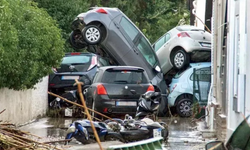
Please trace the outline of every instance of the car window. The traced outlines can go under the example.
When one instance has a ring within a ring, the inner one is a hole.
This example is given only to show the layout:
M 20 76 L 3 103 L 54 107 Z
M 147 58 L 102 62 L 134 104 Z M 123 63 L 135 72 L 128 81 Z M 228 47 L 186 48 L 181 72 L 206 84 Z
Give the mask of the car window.
M 139 32 L 129 20 L 124 17 L 123 16 L 120 22 L 120 24 L 124 30 L 128 35 L 131 39 L 133 41 L 134 40 L 136 36 Z
M 59 73 L 64 72 L 85 72 L 89 69 L 91 62 L 91 60 L 92 56 L 90 55 L 69 55 L 71 56 L 67 56 L 63 57 L 62 61 L 60 65 L 61 66 L 57 68 L 57 72 Z
M 82 63 L 89 63 L 91 59 L 91 56 L 88 56 L 79 55 L 75 56 L 69 56 L 63 57 L 63 59 L 61 63 L 62 64 L 69 64 L 80 63 L 84 64 Z
M 173 78 L 177 79 L 178 78 L 179 78 L 190 68 L 192 67 L 188 67 L 188 68 L 184 70 L 179 70 L 181 71 L 177 72 Z
M 169 33 L 168 32 L 165 36 L 165 41 L 167 42 L 171 37 Z
M 142 71 L 136 71 L 120 70 L 109 70 L 104 73 L 102 80 L 103 83 L 107 83 L 122 84 L 134 84 L 147 83 L 147 80 Z
M 165 41 L 165 36 L 162 37 L 155 43 L 154 48 L 155 51 L 158 51 L 159 48 L 164 45 Z
M 139 49 L 141 53 L 147 61 L 152 67 L 154 67 L 157 61 L 156 56 L 154 54 L 154 50 L 153 52 L 152 48 L 145 38 L 142 36 L 141 40 L 140 38 L 138 43 L 137 46 L 138 50 Z
M 196 80 L 207 82 L 211 82 L 211 67 L 204 67 L 206 68 L 197 69 L 195 72 L 196 77 L 195 75 L 195 81 L 198 81 Z M 194 73 L 192 73 L 191 77 L 190 75 L 190 80 L 192 80 L 193 82 L 194 78 Z
M 237 149 L 246 150 L 250 150 L 247 148 L 250 148 L 249 142 L 250 136 L 250 117 L 249 117 L 244 120 L 243 121 L 237 128 L 234 132 L 229 140 L 228 144 L 227 145 L 228 150 L 233 150 Z

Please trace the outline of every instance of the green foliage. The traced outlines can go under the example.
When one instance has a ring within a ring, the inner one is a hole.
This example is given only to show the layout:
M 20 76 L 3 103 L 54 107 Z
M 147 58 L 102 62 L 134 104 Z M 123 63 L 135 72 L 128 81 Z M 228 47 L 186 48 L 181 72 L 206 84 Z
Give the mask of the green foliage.
M 156 40 L 169 30 L 178 25 L 179 21 L 184 18 L 186 24 L 188 24 L 189 17 L 188 14 L 189 14 L 186 7 L 186 0 L 136 0 L 132 1 L 124 0 L 104 0 L 106 1 L 101 1 L 101 4 L 108 7 L 117 7 L 121 10 L 140 28 L 151 42 L 155 42 L 155 40 Z
M 51 70 L 51 67 L 59 64 L 63 55 L 63 48 L 64 41 L 61 36 L 60 30 L 57 26 L 55 21 L 49 16 L 47 12 L 43 10 L 38 8 L 34 2 L 27 0 L 1 0 L 0 3 L 0 88 L 6 87 L 12 89 L 19 90 L 33 88 L 36 83 L 38 83 L 41 78 L 49 74 Z
M 38 3 L 38 7 L 43 8 L 49 13 L 52 18 L 56 20 L 62 30 L 61 31 L 62 36 L 65 40 L 66 41 L 68 40 L 70 32 L 71 32 L 70 26 L 72 22 L 76 17 L 79 14 L 86 11 L 94 4 L 98 4 L 98 1 L 96 0 L 91 0 L 93 1 L 87 0 L 33 0 Z M 68 52 L 74 51 L 71 47 L 67 41 L 65 44 L 65 51 Z

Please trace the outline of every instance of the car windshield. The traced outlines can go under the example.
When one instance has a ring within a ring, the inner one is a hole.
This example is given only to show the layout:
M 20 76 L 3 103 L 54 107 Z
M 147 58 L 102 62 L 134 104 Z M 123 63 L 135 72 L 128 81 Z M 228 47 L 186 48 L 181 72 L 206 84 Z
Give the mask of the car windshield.
M 109 70 L 104 73 L 102 80 L 103 83 L 107 83 L 122 84 L 134 84 L 147 83 L 147 80 L 144 75 L 142 71 L 128 70 Z
M 70 56 L 65 56 L 63 59 L 59 68 L 57 68 L 57 72 L 83 72 L 87 71 L 89 67 L 91 62 L 91 57 L 93 56 L 87 55 L 68 55 Z
M 139 41 L 139 42 L 137 46 L 137 47 L 140 51 L 141 53 L 147 61 L 152 67 L 156 67 L 155 66 L 157 62 L 157 60 L 154 54 L 154 52 L 152 48 L 145 38 L 143 36 Z

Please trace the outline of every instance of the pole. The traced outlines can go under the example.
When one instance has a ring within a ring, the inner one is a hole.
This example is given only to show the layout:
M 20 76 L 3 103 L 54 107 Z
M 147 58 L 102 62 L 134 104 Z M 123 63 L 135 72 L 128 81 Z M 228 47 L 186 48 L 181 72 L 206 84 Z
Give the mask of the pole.
M 85 108 L 87 108 L 85 102 L 82 92 L 82 87 L 83 83 L 78 81 L 77 79 L 75 80 L 78 87 L 78 90 L 80 97 L 82 103 L 86 114 L 87 114 L 87 117 L 90 122 L 92 129 L 94 133 L 94 135 L 99 146 L 100 150 L 103 150 L 100 140 L 95 127 L 94 126 L 92 119 L 89 113 L 88 109 Z

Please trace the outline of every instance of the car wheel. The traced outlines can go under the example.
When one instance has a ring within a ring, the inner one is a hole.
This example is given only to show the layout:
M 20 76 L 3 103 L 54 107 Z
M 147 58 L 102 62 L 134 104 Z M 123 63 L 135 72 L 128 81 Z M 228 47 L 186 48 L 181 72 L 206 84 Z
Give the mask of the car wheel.
M 77 50 L 82 49 L 86 47 L 86 43 L 85 45 L 84 42 L 83 37 L 80 30 L 74 30 L 76 31 L 72 31 L 69 37 L 69 42 L 72 47 Z
M 192 107 L 193 101 L 189 98 L 183 98 L 179 100 L 176 106 L 177 114 L 178 112 L 179 116 L 184 117 L 190 117 L 192 114 Z
M 100 28 L 95 25 L 88 25 L 90 26 L 86 26 L 84 29 L 82 35 L 83 33 L 83 37 L 87 44 L 88 43 L 90 45 L 94 45 L 99 44 L 100 40 L 101 42 L 102 37 L 102 33 L 100 29 Z
M 189 65 L 190 59 L 189 60 L 189 55 L 183 50 L 178 50 L 172 57 L 172 59 L 171 57 L 172 63 L 174 68 L 180 70 L 178 69 L 182 69 L 188 65 Z

